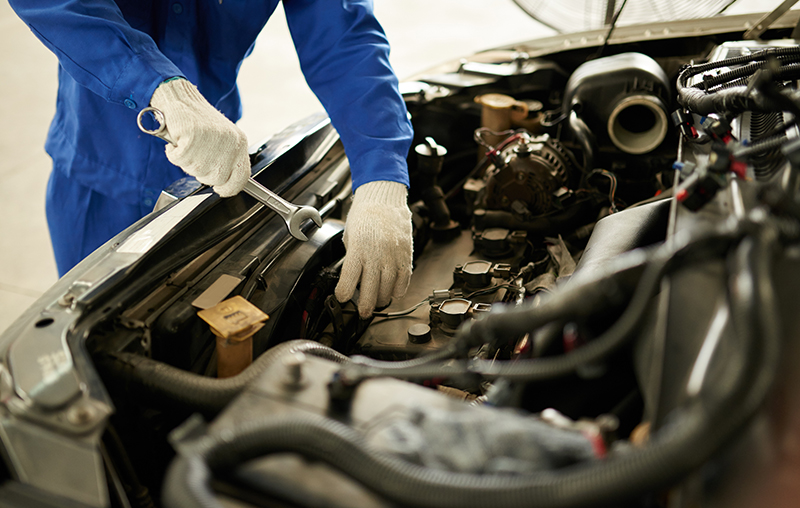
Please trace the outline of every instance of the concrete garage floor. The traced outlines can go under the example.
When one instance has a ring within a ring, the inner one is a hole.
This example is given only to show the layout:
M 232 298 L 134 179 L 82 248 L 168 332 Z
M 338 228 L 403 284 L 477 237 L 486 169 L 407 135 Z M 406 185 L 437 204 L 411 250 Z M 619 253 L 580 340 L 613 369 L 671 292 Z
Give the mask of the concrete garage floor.
M 44 139 L 55 108 L 57 60 L 16 16 L 6 2 L 0 2 L 0 116 L 0 186 L 4 191 L 0 203 L 0 333 L 57 279 L 44 213 L 44 193 L 51 162 L 43 149 Z M 484 49 L 552 34 L 551 30 L 530 19 L 510 0 L 375 0 L 377 14 L 393 47 L 391 61 L 399 77 L 408 76 L 437 64 Z M 253 144 L 262 140 L 298 119 L 322 109 L 317 100 L 307 88 L 300 71 L 280 7 L 260 37 L 253 54 L 243 63 L 239 81 L 244 102 L 244 117 L 239 123 Z M 773 8 L 779 1 L 746 0 L 729 9 L 730 14 Z
M 0 188 L 4 189 L 0 203 L 0 333 L 58 279 L 49 240 L 44 211 L 44 193 L 50 169 L 50 160 L 43 148 L 48 126 L 55 110 L 57 60 L 16 16 L 7 2 L 0 2 L 0 116 Z M 402 78 L 437 64 L 483 49 L 553 33 L 529 18 L 510 0 L 376 0 L 376 12 L 386 31 L 392 46 L 391 60 L 397 74 Z M 260 141 L 297 120 L 322 108 L 303 80 L 280 6 L 259 39 L 254 52 L 242 66 L 239 82 L 244 103 L 244 117 L 239 123 L 252 143 Z

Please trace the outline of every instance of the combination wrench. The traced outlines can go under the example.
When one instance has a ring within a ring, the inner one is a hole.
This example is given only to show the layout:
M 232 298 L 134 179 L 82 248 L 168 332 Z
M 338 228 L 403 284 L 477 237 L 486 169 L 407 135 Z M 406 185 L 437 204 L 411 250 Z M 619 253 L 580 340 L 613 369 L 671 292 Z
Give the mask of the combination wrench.
M 248 194 L 274 211 L 284 220 L 291 235 L 301 241 L 308 241 L 307 237 L 301 230 L 302 223 L 307 219 L 311 219 L 317 227 L 322 227 L 322 221 L 318 210 L 310 206 L 297 206 L 287 201 L 258 182 L 250 176 L 243 190 Z M 167 128 L 165 116 L 158 108 L 146 107 L 140 111 L 137 117 L 137 125 L 142 132 L 155 136 L 175 146 L 176 144 L 172 139 Z M 147 129 L 142 123 L 142 118 L 147 113 L 151 114 L 158 125 L 157 129 Z

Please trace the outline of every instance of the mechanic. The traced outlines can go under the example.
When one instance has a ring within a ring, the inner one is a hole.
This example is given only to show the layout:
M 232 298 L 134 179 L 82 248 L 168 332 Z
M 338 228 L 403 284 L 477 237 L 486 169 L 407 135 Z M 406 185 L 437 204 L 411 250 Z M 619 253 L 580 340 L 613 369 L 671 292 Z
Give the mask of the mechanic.
M 279 0 L 242 1 L 238 0 L 10 0 L 11 6 L 36 35 L 59 59 L 59 84 L 56 113 L 45 146 L 54 163 L 46 195 L 46 213 L 59 273 L 63 275 L 84 257 L 150 211 L 162 189 L 182 176 L 180 169 L 213 188 L 223 198 L 240 193 L 250 173 L 246 136 L 234 123 L 241 117 L 241 103 L 235 80 L 240 66 Z M 359 313 L 364 316 L 405 292 L 411 273 L 411 215 L 407 205 L 408 170 L 405 163 L 413 132 L 388 59 L 389 44 L 373 13 L 372 0 L 284 0 L 285 14 L 307 83 L 323 104 L 342 140 L 349 160 L 355 192 L 344 235 L 347 252 L 336 294 L 340 302 L 351 299 L 360 280 Z M 176 146 L 164 145 L 163 141 L 138 131 L 136 114 L 149 104 L 163 111 Z

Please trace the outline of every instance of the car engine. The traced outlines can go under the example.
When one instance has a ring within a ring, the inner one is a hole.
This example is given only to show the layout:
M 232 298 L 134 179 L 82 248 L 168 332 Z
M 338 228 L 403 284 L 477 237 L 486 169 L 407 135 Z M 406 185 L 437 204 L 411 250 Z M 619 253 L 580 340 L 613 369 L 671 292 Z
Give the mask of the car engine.
M 32 310 L 5 333 L 0 368 L 0 439 L 6 466 L 0 496 L 27 506 L 204 507 L 294 506 L 363 507 L 416 506 L 613 506 L 664 507 L 781 505 L 788 488 L 778 478 L 795 471 L 799 381 L 790 361 L 797 355 L 798 206 L 800 49 L 782 28 L 770 42 L 741 41 L 741 30 L 722 30 L 666 37 L 547 51 L 522 46 L 492 51 L 425 73 L 400 86 L 416 133 L 409 162 L 414 233 L 414 273 L 407 293 L 361 320 L 355 301 L 339 303 L 333 295 L 345 253 L 342 237 L 352 190 L 345 151 L 324 115 L 305 119 L 252 151 L 253 175 L 289 200 L 318 207 L 326 222 L 318 229 L 305 225 L 308 243 L 289 238 L 278 218 L 247 195 L 223 201 L 192 180 L 177 183 L 165 192 L 156 212 L 110 242 L 44 296 L 44 307 Z

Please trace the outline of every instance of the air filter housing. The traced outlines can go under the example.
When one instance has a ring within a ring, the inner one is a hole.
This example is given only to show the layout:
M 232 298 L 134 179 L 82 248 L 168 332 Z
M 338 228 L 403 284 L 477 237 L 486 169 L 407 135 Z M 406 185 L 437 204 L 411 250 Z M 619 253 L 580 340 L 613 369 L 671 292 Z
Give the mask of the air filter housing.
M 642 154 L 650 152 L 659 146 L 666 136 L 668 127 L 668 117 L 666 109 L 670 88 L 666 74 L 656 61 L 642 53 L 624 53 L 587 62 L 578 67 L 567 82 L 564 98 L 564 107 L 576 112 L 584 121 L 597 138 L 601 147 L 611 143 L 620 151 L 632 154 Z

